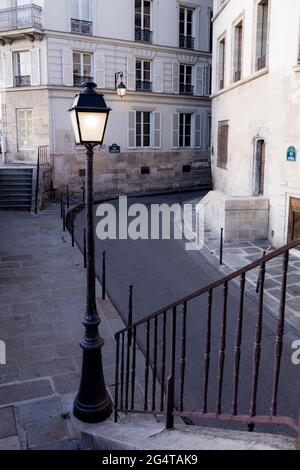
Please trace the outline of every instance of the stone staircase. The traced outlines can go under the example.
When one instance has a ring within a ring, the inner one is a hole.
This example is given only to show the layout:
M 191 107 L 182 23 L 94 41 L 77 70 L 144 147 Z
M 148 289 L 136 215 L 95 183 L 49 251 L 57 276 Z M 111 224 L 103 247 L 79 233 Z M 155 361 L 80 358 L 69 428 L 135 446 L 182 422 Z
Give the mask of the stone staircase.
M 17 210 L 30 211 L 32 204 L 33 174 L 33 168 L 23 168 L 4 167 L 0 169 L 0 210 Z

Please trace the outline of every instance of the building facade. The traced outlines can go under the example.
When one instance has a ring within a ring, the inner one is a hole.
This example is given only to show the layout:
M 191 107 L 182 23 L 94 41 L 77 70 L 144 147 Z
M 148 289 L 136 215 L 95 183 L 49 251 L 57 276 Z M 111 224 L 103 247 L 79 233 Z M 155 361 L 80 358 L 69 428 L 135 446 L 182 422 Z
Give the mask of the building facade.
M 96 189 L 136 190 L 196 185 L 209 182 L 209 170 L 211 114 L 210 88 L 212 35 L 211 25 L 212 0 L 179 1 L 175 0 L 88 0 L 36 0 L 34 4 L 24 0 L 0 0 L 0 45 L 1 125 L 2 159 L 9 163 L 36 163 L 38 146 L 48 145 L 54 162 L 56 187 L 66 183 L 78 187 L 78 171 L 84 167 L 84 149 L 75 147 L 68 111 L 81 83 L 92 78 L 104 94 L 108 105 L 112 108 L 103 148 L 97 152 L 95 159 Z M 122 100 L 115 91 L 116 75 L 120 71 L 127 89 L 126 95 Z M 120 147 L 120 154 L 108 153 L 113 143 Z
M 300 236 L 300 105 L 300 64 L 299 60 L 300 16 L 300 2 L 296 0 L 214 0 L 214 35 L 212 83 L 213 106 L 212 141 L 214 191 L 205 199 L 207 220 L 217 229 L 224 227 L 227 240 L 235 240 L 268 238 L 276 245 L 281 245 Z

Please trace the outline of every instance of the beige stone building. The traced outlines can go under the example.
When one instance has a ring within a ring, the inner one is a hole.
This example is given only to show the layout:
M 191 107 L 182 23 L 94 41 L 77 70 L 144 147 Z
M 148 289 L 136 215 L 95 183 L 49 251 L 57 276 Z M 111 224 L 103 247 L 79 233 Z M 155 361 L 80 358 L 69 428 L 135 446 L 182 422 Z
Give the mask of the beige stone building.
M 26 0 L 0 0 L 0 71 L 1 103 L 0 126 L 2 163 L 36 163 L 38 147 L 48 145 L 55 170 L 55 185 L 59 187 L 68 183 L 75 189 L 80 185 L 79 170 L 84 168 L 84 149 L 75 147 L 68 111 L 81 83 L 91 78 L 97 83 L 112 111 L 109 121 L 104 145 L 95 158 L 96 190 L 114 189 L 124 191 L 210 185 L 210 143 L 211 111 L 210 88 L 212 35 L 211 30 L 212 0 L 110 0 L 37 0 L 33 3 Z M 122 100 L 115 91 L 115 80 L 117 72 L 121 72 L 128 92 Z M 109 150 L 113 143 L 120 147 L 120 153 L 114 155 Z
M 299 53 L 300 25 L 300 0 L 215 0 L 213 21 L 214 31 L 212 93 L 213 97 L 212 148 L 214 191 L 205 199 L 207 220 L 218 230 L 223 226 L 227 240 L 253 239 L 268 237 L 275 245 L 281 245 L 300 236 L 300 76 Z

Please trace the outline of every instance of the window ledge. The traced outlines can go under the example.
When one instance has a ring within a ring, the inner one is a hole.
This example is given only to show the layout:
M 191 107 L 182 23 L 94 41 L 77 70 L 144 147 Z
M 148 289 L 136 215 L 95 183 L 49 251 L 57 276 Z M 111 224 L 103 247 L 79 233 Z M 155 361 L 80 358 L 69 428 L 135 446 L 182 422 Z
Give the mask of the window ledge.
M 213 17 L 211 21 L 214 22 L 222 12 L 228 4 L 229 4 L 230 0 L 225 0 L 223 4 L 221 4 Z
M 211 98 L 213 99 L 236 88 L 259 78 L 269 73 L 269 69 L 268 68 L 264 68 L 255 73 L 248 77 L 230 85 L 219 91 L 213 94 L 212 94 Z M 300 65 L 299 67 L 299 72 L 300 70 Z

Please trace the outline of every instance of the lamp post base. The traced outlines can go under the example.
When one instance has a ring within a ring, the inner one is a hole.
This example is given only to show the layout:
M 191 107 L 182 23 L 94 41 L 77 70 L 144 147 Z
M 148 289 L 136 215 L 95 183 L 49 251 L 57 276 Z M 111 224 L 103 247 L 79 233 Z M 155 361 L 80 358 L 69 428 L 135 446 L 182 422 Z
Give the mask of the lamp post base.
M 74 408 L 74 416 L 79 420 L 85 423 L 94 424 L 103 422 L 111 416 L 113 409 L 112 402 L 110 397 L 108 393 L 105 399 L 97 404 L 91 405 L 87 405 L 80 402 L 79 396 L 75 399 Z

